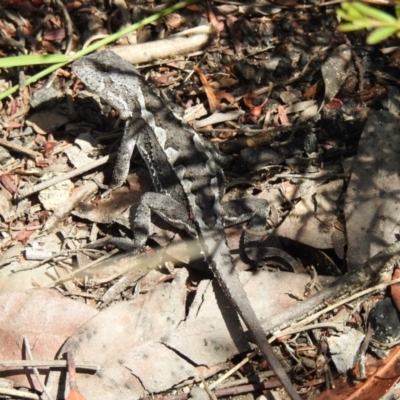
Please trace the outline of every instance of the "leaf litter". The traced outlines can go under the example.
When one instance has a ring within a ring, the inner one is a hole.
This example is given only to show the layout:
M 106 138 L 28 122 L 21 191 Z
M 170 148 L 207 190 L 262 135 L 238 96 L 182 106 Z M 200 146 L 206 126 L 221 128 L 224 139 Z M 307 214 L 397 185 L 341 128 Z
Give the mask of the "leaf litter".
M 353 270 L 395 240 L 397 233 L 398 128 L 396 120 L 385 113 L 374 113 L 383 103 L 395 116 L 399 113 L 394 96 L 385 103 L 385 86 L 393 76 L 380 70 L 382 56 L 349 42 L 320 26 L 321 16 L 318 11 L 296 14 L 296 1 L 287 10 L 282 3 L 263 7 L 216 4 L 206 10 L 202 5 L 193 6 L 185 19 L 175 17 L 166 30 L 186 28 L 199 23 L 200 16 L 207 15 L 219 33 L 220 47 L 204 53 L 204 59 L 195 59 L 203 84 L 194 78 L 189 87 L 178 86 L 172 100 L 190 109 L 199 108 L 203 117 L 208 108 L 202 105 L 204 85 L 218 113 L 199 123 L 203 133 L 217 143 L 229 138 L 220 148 L 235 156 L 227 175 L 228 181 L 240 176 L 227 195 L 234 198 L 255 196 L 268 199 L 272 209 L 268 232 L 275 228 L 273 237 L 283 249 L 295 253 L 299 247 L 304 251 L 298 257 L 310 271 L 316 262 L 307 263 L 304 253 L 323 252 L 337 270 L 346 271 L 343 257 L 334 258 L 346 238 L 345 231 L 338 230 L 344 213 L 347 230 L 347 268 Z M 63 193 L 49 190 L 47 196 L 53 197 L 53 205 L 40 204 L 34 193 L 46 194 L 44 189 L 33 191 L 27 199 L 13 203 L 13 196 L 35 186 L 46 173 L 64 174 L 97 157 L 106 148 L 111 149 L 116 136 L 108 136 L 114 123 L 112 112 L 93 101 L 94 97 L 77 89 L 66 68 L 57 78 L 55 88 L 35 87 L 30 112 L 27 90 L 21 91 L 23 98 L 10 98 L 0 112 L 7 136 L 1 143 L 6 149 L 2 166 L 1 213 L 2 223 L 1 296 L 25 296 L 24 289 L 45 286 L 74 276 L 75 281 L 56 285 L 66 295 L 85 300 L 91 306 L 98 304 L 120 271 L 104 266 L 90 273 L 72 274 L 93 259 L 93 253 L 59 256 L 64 251 L 73 251 L 90 241 L 96 240 L 100 231 L 112 235 L 129 234 L 130 218 L 141 193 L 148 190 L 148 182 L 132 178 L 129 191 L 125 188 L 115 192 L 111 201 L 100 200 L 88 192 L 89 200 L 78 208 L 73 202 L 62 209 L 77 188 L 84 187 L 101 176 L 87 171 L 71 178 L 72 185 Z M 129 398 L 166 390 L 189 379 L 197 379 L 200 368 L 204 377 L 226 368 L 225 362 L 239 352 L 248 351 L 248 344 L 240 332 L 232 339 L 232 315 L 215 302 L 216 294 L 208 281 L 199 281 L 196 273 L 178 269 L 167 274 L 157 271 L 147 283 L 132 283 L 110 301 L 111 305 L 91 320 L 89 314 L 77 309 L 82 327 L 73 334 L 66 329 L 70 337 L 60 352 L 72 349 L 75 358 L 98 359 L 105 369 L 96 375 L 79 375 L 78 384 L 84 394 L 106 399 L 129 392 Z M 248 294 L 265 327 L 272 318 L 310 292 L 306 285 L 310 279 L 302 275 L 263 271 L 243 274 Z M 9 37 L 16 37 L 16 26 L 23 26 L 26 35 L 32 34 L 32 25 L 25 22 L 42 14 L 38 7 L 49 7 L 38 2 L 15 2 L 3 17 Z M 104 34 L 105 12 L 89 4 L 82 11 L 77 3 L 69 5 L 74 22 L 87 30 L 86 36 Z M 55 7 L 49 11 L 43 35 L 39 40 L 45 51 L 58 52 L 65 38 L 60 15 Z M 175 69 L 166 64 L 153 66 L 149 77 L 160 86 L 179 85 L 180 73 L 193 67 L 189 59 L 174 61 Z M 243 149 L 275 151 L 274 161 L 268 165 L 263 156 L 247 155 L 248 161 L 241 166 L 237 154 Z M 163 247 L 180 240 L 173 232 L 161 237 L 161 227 L 153 230 L 153 240 Z M 29 312 L 33 317 L 54 307 L 62 311 L 62 304 L 46 299 Z M 140 30 L 143 42 L 164 32 L 162 22 Z M 76 109 L 72 110 L 71 103 L 58 104 L 59 88 L 65 93 L 73 92 Z M 42 264 L 28 259 L 27 253 L 46 254 L 50 251 L 54 258 Z M 304 362 L 297 378 L 299 383 L 309 382 L 315 368 L 306 369 Z M 343 188 L 343 175 L 347 179 L 346 160 L 356 155 L 348 186 Z M 238 253 L 239 231 L 235 230 L 229 237 L 235 259 Z M 298 342 L 286 342 L 286 346 L 300 355 L 303 334 Z M 58 387 L 59 375 L 51 371 L 49 385 L 55 392 Z M 189 261 L 178 255 L 167 263 L 180 267 Z M 313 330 L 311 343 L 318 349 L 322 337 Z M 24 333 L 10 323 L 16 344 Z M 24 20 L 12 7 L 25 8 L 29 18 Z M 72 324 L 77 319 L 60 311 L 59 316 Z M 308 143 L 309 132 L 316 133 L 316 146 Z M 54 357 L 54 348 L 62 344 L 50 337 L 54 347 L 46 357 Z M 373 71 L 380 85 L 362 72 Z M 226 41 L 224 29 L 229 29 L 233 46 Z M 41 233 L 42 224 L 56 233 Z M 355 93 L 357 87 L 362 100 L 368 103 L 366 108 Z M 314 276 L 312 286 L 324 279 Z M 196 294 L 193 300 L 187 292 L 194 289 Z M 349 320 L 361 317 L 349 312 Z M 120 46 L 119 51 L 126 51 L 130 46 Z M 253 134 L 261 130 L 261 140 Z M 16 349 L 11 357 L 21 357 Z M 52 325 L 41 323 L 51 332 Z M 322 385 L 315 380 L 315 391 Z M 110 16 L 110 24 L 119 24 Z M 362 301 L 357 307 L 368 308 Z M 286 124 L 290 129 L 278 130 Z

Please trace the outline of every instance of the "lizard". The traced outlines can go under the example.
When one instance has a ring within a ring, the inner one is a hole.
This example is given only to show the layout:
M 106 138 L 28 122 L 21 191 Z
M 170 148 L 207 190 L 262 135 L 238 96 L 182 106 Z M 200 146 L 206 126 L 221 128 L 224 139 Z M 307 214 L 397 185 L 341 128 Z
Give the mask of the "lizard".
M 225 237 L 220 203 L 224 190 L 224 174 L 215 161 L 215 149 L 178 116 L 171 109 L 154 91 L 133 65 L 109 50 L 105 50 L 76 60 L 72 65 L 72 71 L 89 89 L 117 110 L 121 119 L 126 120 L 125 128 L 113 173 L 111 188 L 121 186 L 127 176 L 133 151 L 136 146 L 151 174 L 155 192 L 148 192 L 143 195 L 135 215 L 133 234 L 135 240 L 121 239 L 117 246 L 128 251 L 136 251 L 145 246 L 149 232 L 151 213 L 154 212 L 176 228 L 185 230 L 189 235 L 197 240 L 201 251 L 223 291 L 242 319 L 252 337 L 292 400 L 301 400 L 299 396 L 269 343 L 258 319 L 247 297 L 234 267 Z

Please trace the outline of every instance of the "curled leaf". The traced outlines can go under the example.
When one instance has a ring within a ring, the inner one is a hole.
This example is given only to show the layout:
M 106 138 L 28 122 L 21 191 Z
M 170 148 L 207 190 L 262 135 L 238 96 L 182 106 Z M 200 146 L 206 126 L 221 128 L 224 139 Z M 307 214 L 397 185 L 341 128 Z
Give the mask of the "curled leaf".
M 322 109 L 325 104 L 329 103 L 332 98 L 338 93 L 347 76 L 351 59 L 351 49 L 346 44 L 342 44 L 333 50 L 332 54 L 322 66 L 321 71 L 325 86 L 325 92 L 323 101 L 320 106 L 319 111 Z

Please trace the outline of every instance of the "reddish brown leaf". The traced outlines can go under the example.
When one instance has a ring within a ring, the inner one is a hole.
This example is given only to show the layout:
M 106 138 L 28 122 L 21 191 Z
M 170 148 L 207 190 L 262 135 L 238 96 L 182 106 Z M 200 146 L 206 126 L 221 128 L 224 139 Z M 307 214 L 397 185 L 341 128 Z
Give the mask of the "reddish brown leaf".
M 81 394 L 78 389 L 77 385 L 77 381 L 75 364 L 73 355 L 71 351 L 68 351 L 67 354 L 68 369 L 69 377 L 70 391 L 67 397 L 67 400 L 86 400 L 86 397 Z
M 231 67 L 229 66 L 225 66 L 225 69 L 230 75 L 232 77 L 236 80 L 239 80 L 235 73 L 233 71 Z M 223 54 L 227 54 L 230 52 L 226 52 Z M 229 54 L 232 55 L 234 54 Z
M 210 22 L 213 26 L 216 33 L 219 34 L 224 28 L 223 23 L 218 22 L 218 21 L 212 8 L 209 1 L 207 1 L 207 15 Z
M 317 83 L 316 83 L 313 85 L 308 89 L 306 91 L 302 96 L 304 100 L 311 100 L 315 99 L 316 94 L 317 90 Z
M 203 85 L 207 96 L 210 107 L 210 112 L 214 112 L 220 108 L 220 104 L 215 94 L 206 77 L 200 69 L 196 66 L 192 67 L 197 74 L 198 74 Z
M 393 301 L 395 304 L 398 310 L 400 311 L 400 283 L 390 286 L 390 290 Z M 400 278 L 400 269 L 398 268 L 397 267 L 394 271 L 392 278 L 392 280 L 394 280 Z
M 236 83 L 237 85 L 238 80 L 233 78 L 234 77 L 227 76 L 223 76 L 218 79 L 218 84 L 219 88 L 227 88 L 235 85 Z
M 22 0 L 10 0 L 9 2 L 5 2 L 10 8 L 23 9 L 25 10 L 23 11 L 37 12 L 37 8 L 31 4 L 38 5 L 39 1 L 38 0 L 34 1 Z
M 0 340 L 1 346 L 0 355 L 2 359 L 8 359 L 17 360 L 21 358 L 21 350 L 23 338 L 25 335 L 33 346 L 34 358 L 44 360 L 54 359 L 60 347 L 73 332 L 99 312 L 88 305 L 67 298 L 52 289 L 34 289 L 20 292 L 16 287 L 14 292 L 3 293 L 0 297 L 0 323 L 1 327 L 0 334 Z M 14 381 L 15 386 L 24 386 L 40 390 L 40 385 L 29 369 L 19 368 L 7 369 L 0 366 L 0 371 L 10 379 Z M 45 369 L 40 369 L 40 373 L 43 377 L 49 372 Z
M 399 381 L 400 375 L 400 366 L 398 362 L 398 359 L 400 355 L 400 346 L 396 346 L 393 350 L 390 355 L 386 358 L 385 363 L 376 373 L 369 377 L 365 383 L 351 394 L 347 399 L 352 400 L 360 399 L 367 400 L 373 400 L 381 398 L 386 393 Z
M 266 98 L 262 104 L 251 108 L 248 118 L 255 123 L 258 121 L 261 116 L 263 112 L 263 107 L 265 103 L 266 103 L 268 99 Z
M 40 224 L 44 224 L 48 219 L 50 215 L 50 212 L 47 210 L 45 210 L 39 213 L 39 220 Z
M 7 125 L 8 129 L 12 129 L 19 128 L 22 126 L 19 122 L 11 120 L 12 121 L 9 121 Z
M 185 8 L 191 11 L 197 12 L 201 12 L 202 11 L 198 4 L 193 4 L 189 5 Z
M 223 92 L 217 92 L 219 93 L 215 93 L 217 99 L 220 100 L 226 100 L 228 103 L 233 104 L 235 102 L 235 98 L 231 93 Z
M 257 106 L 259 107 L 255 107 L 251 110 L 250 115 L 256 119 L 257 119 L 261 116 L 263 109 L 261 106 Z
M 70 0 L 72 1 L 68 1 L 67 5 L 67 9 L 68 11 L 72 11 L 81 7 L 82 7 L 82 2 L 78 0 Z
M 256 105 L 252 102 L 253 99 L 257 97 L 258 96 L 254 93 L 246 93 L 243 97 L 243 101 L 246 106 L 250 108 L 252 108 Z
M 326 106 L 327 108 L 332 109 L 339 109 L 343 106 L 343 102 L 336 98 L 333 98 Z
M 51 41 L 45 40 L 43 38 L 42 43 L 43 47 L 47 53 L 52 53 L 56 54 L 57 52 L 57 48 Z
M 47 158 L 52 152 L 57 143 L 58 142 L 49 142 L 49 141 L 44 144 L 42 151 L 43 152 L 45 157 Z
M 34 140 L 34 142 L 40 146 L 44 146 L 44 145 L 46 142 L 46 138 L 42 135 L 38 134 L 38 136 L 37 134 Z
M 284 125 L 289 124 L 289 120 L 284 107 L 280 106 L 278 106 L 278 111 L 279 119 L 282 125 Z
M 30 237 L 35 231 L 34 229 L 30 229 L 28 228 L 33 228 L 40 225 L 39 221 L 36 220 L 31 222 L 26 226 L 16 235 L 15 240 L 20 241 L 24 244 L 26 244 L 28 241 Z
M 9 193 L 14 194 L 16 193 L 17 189 L 13 181 L 13 177 L 15 176 L 8 174 L 4 174 L 0 176 L 0 182 Z
M 71 389 L 67 397 L 67 400 L 86 400 L 86 397 L 82 395 L 79 391 L 75 389 Z
M 59 29 L 53 30 L 49 30 L 44 33 L 43 38 L 46 40 L 54 41 L 57 40 L 62 40 L 65 38 L 66 34 L 64 27 Z

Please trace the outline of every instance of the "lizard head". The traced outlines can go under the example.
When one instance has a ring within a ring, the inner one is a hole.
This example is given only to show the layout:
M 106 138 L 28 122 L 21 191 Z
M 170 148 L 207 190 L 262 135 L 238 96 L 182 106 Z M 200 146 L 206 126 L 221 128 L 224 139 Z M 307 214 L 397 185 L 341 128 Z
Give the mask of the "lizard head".
M 138 81 L 142 79 L 135 68 L 127 61 L 120 57 L 112 51 L 105 50 L 77 60 L 73 62 L 72 67 L 73 72 L 86 86 L 91 91 L 96 93 L 105 101 L 119 111 L 121 119 L 125 120 L 132 117 L 132 113 L 135 108 L 134 99 L 131 94 L 131 89 L 132 79 Z

